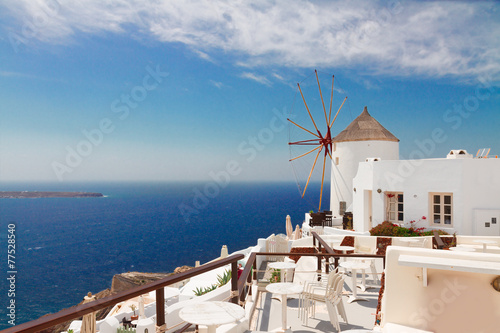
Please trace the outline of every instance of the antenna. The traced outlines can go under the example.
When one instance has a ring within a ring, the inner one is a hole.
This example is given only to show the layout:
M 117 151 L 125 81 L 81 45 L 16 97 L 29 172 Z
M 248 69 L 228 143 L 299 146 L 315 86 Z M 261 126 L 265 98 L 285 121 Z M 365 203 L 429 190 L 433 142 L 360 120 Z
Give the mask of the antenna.
M 492 148 L 482 148 L 481 150 L 480 148 L 476 154 L 476 158 L 487 158 L 489 153 L 491 149 Z

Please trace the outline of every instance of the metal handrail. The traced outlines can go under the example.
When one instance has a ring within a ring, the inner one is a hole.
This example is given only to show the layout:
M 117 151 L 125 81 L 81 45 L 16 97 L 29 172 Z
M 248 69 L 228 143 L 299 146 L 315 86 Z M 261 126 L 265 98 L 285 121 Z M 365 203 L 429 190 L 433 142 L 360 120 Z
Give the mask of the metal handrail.
M 208 271 L 230 264 L 232 265 L 232 281 L 236 281 L 232 285 L 232 291 L 236 291 L 237 269 L 235 269 L 237 261 L 244 258 L 244 254 L 237 254 L 222 259 L 216 260 L 206 264 L 181 273 L 177 274 L 140 286 L 91 302 L 62 310 L 56 313 L 47 315 L 35 320 L 20 324 L 4 330 L 0 331 L 2 333 L 26 332 L 24 333 L 36 332 L 63 323 L 67 321 L 76 319 L 82 316 L 116 304 L 134 297 L 156 290 L 157 294 L 157 325 L 161 326 L 165 323 L 164 306 L 164 287 L 184 280 Z M 237 302 L 236 296 L 232 301 Z
M 313 242 L 315 245 L 315 240 L 319 240 L 318 241 L 320 244 L 319 249 L 321 253 L 321 246 L 323 246 L 327 252 L 327 253 L 331 254 L 335 254 L 334 250 L 315 232 L 311 232 L 311 233 L 313 237 Z

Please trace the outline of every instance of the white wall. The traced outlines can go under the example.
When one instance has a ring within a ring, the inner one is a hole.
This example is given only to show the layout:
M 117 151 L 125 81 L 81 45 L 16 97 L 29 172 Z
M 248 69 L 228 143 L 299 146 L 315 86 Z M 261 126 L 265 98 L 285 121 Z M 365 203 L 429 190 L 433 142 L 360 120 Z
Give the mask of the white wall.
M 384 160 L 399 160 L 399 142 L 385 141 L 356 141 L 354 142 L 340 142 L 335 144 L 335 148 L 332 154 L 331 196 L 330 209 L 333 213 L 334 217 L 339 217 L 339 205 L 340 201 L 346 201 L 346 209 L 351 206 L 353 199 L 352 195 L 353 183 L 353 179 L 356 175 L 359 162 L 363 162 L 370 157 L 378 157 Z M 339 165 L 335 165 L 337 156 L 339 159 Z
M 404 192 L 404 219 L 406 224 L 413 220 L 419 221 L 422 216 L 426 216 L 428 220 L 422 220 L 416 227 L 432 227 L 429 206 L 429 192 L 442 192 L 453 193 L 453 225 L 450 229 L 444 225 L 436 228 L 443 229 L 451 233 L 456 232 L 460 234 L 471 235 L 474 231 L 473 225 L 475 209 L 500 209 L 500 159 L 431 159 L 427 160 L 413 160 L 366 162 L 360 163 L 358 173 L 353 181 L 353 186 L 356 190 L 353 200 L 354 204 L 353 214 L 355 230 L 364 231 L 369 223 L 362 217 L 366 215 L 364 194 L 366 190 L 372 190 L 372 222 L 374 226 L 386 220 L 385 211 L 385 192 Z
M 407 255 L 440 258 L 444 264 L 450 259 L 476 262 L 483 261 L 487 264 L 496 265 L 500 264 L 500 256 L 488 253 L 471 253 L 389 246 L 387 250 L 386 261 L 385 290 L 381 305 L 382 317 L 381 327 L 390 322 L 433 332 L 450 333 L 463 333 L 498 332 L 500 319 L 500 300 L 499 293 L 490 285 L 497 274 L 454 271 L 441 269 L 427 269 L 428 284 L 425 288 L 421 279 L 422 268 L 399 265 L 399 255 Z

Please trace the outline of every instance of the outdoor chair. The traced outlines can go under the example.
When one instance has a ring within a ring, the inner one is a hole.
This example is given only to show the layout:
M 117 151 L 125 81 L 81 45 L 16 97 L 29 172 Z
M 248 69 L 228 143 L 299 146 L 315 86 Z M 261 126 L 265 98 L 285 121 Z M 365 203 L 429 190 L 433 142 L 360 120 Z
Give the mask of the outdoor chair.
M 277 275 L 272 273 L 279 271 L 269 267 L 269 262 L 268 262 L 262 278 L 257 280 L 257 298 L 258 300 L 258 296 L 262 294 L 263 292 L 267 292 L 266 288 L 271 282 L 272 284 L 271 279 L 272 279 L 274 278 L 272 277 Z M 285 281 L 280 281 L 283 282 L 291 282 L 294 278 L 295 274 L 294 269 L 288 269 L 284 275 L 285 277 Z M 281 272 L 278 274 L 281 276 Z M 261 307 L 262 305 L 262 299 L 261 301 Z M 286 258 L 289 260 L 291 259 Z
M 275 235 L 273 234 L 267 238 L 266 241 L 266 252 L 271 253 L 273 253 L 288 252 L 288 242 L 285 237 L 283 237 L 280 235 Z M 285 257 L 281 256 L 275 256 L 269 255 L 271 256 L 267 256 L 267 260 L 270 261 L 283 261 Z
M 321 302 L 326 303 L 331 293 L 336 294 L 335 305 L 340 315 L 341 315 L 345 322 L 347 322 L 347 318 L 342 300 L 342 294 L 345 276 L 336 270 L 328 274 L 328 278 L 326 284 L 321 281 L 313 281 L 306 284 L 303 292 L 299 301 L 299 315 L 304 322 L 305 319 L 306 326 L 310 315 L 314 316 L 315 310 L 316 302 Z
M 435 238 L 436 244 L 438 249 L 442 249 L 446 246 L 445 245 L 439 234 L 437 230 L 433 230 L 434 240 Z
M 339 332 L 341 331 L 338 316 L 339 314 L 347 324 L 348 323 L 347 318 L 343 304 L 342 299 L 342 295 L 343 287 L 345 276 L 342 276 L 336 283 L 335 287 L 330 290 L 325 299 L 325 301 L 330 320 L 334 328 Z
M 357 236 L 354 241 L 355 253 L 364 254 L 376 254 L 377 250 L 377 238 L 370 236 Z M 375 264 L 375 258 L 358 258 L 354 260 L 370 263 L 370 267 L 373 277 L 373 281 L 378 284 L 379 280 L 378 275 Z M 366 274 L 364 270 L 362 270 L 362 274 Z

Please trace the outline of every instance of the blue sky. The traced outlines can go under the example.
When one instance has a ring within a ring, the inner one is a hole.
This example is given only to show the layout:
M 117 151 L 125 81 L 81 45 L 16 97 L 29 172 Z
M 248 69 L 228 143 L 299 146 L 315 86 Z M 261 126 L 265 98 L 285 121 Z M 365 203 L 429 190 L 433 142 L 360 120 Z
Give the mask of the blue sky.
M 349 97 L 334 126 L 334 135 L 345 128 L 366 106 L 374 117 L 400 139 L 401 158 L 417 156 L 444 157 L 450 149 L 463 148 L 474 154 L 480 148 L 491 148 L 491 154 L 500 155 L 499 114 L 500 52 L 500 4 L 496 2 L 427 1 L 423 2 L 347 1 L 340 2 L 258 1 L 105 1 L 21 0 L 1 2 L 0 14 L 0 180 L 49 181 L 108 180 L 210 180 L 214 174 L 229 173 L 231 180 L 293 180 L 294 176 L 289 164 L 288 125 L 282 121 L 288 112 L 304 113 L 296 99 L 296 82 L 303 82 L 307 100 L 313 105 L 317 100 L 314 69 L 318 70 L 325 96 L 330 94 L 331 74 L 335 75 L 334 105 Z M 435 129 L 441 129 L 446 139 L 430 143 Z M 315 108 L 315 117 L 322 118 L 322 110 Z

